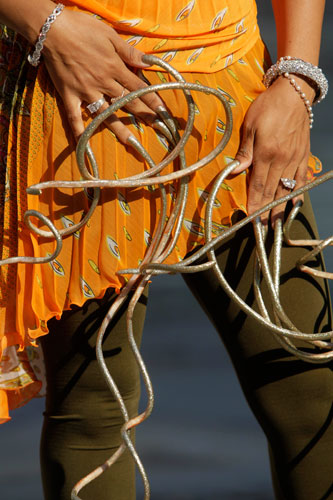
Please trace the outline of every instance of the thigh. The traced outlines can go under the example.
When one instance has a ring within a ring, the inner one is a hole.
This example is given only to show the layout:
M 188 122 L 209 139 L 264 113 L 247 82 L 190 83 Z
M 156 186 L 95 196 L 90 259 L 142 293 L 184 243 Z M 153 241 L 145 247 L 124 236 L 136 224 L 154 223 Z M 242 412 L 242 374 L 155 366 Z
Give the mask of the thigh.
M 118 403 L 111 394 L 102 376 L 96 359 L 95 350 L 97 334 L 102 321 L 115 297 L 113 291 L 108 291 L 102 300 L 90 300 L 80 308 L 75 306 L 69 311 L 65 311 L 60 321 L 54 319 L 49 322 L 50 333 L 41 340 L 45 357 L 48 386 L 41 447 L 42 475 L 46 500 L 70 498 L 70 491 L 78 480 L 109 458 L 121 443 L 121 427 L 124 422 Z M 137 414 L 140 391 L 139 371 L 127 338 L 126 323 L 126 312 L 128 303 L 125 303 L 106 331 L 103 348 L 106 363 L 123 397 L 130 416 Z M 133 500 L 135 496 L 135 479 L 134 463 L 129 453 L 125 452 L 112 468 L 106 472 L 80 493 L 80 498 L 102 500 L 112 497 L 122 500 Z M 139 345 L 144 321 L 147 297 L 143 296 L 137 306 L 134 317 L 134 329 L 137 342 Z
M 278 479 L 286 498 L 300 499 L 321 498 L 330 487 L 333 462 L 332 454 L 329 450 L 333 443 L 332 406 L 333 383 L 332 364 L 319 365 L 297 360 L 280 346 L 268 330 L 246 314 L 225 294 L 214 274 L 210 271 L 193 275 L 185 275 L 184 279 L 207 313 L 225 344 L 231 357 L 247 400 L 268 438 L 272 452 L 273 467 L 278 470 Z M 326 281 L 302 273 L 295 268 L 295 262 L 310 249 L 284 246 L 282 254 L 281 301 L 286 312 L 299 330 L 310 333 L 331 330 L 330 297 Z M 234 290 L 250 305 L 256 309 L 252 284 L 255 243 L 251 226 L 244 228 L 218 248 L 216 252 L 219 266 Z M 316 238 L 317 229 L 308 197 L 292 228 L 293 238 Z M 324 264 L 320 256 L 311 262 L 312 267 L 322 269 Z M 271 234 L 268 239 L 268 247 L 273 243 Z M 299 347 L 307 348 L 307 344 L 298 343 Z M 263 294 L 267 297 L 267 289 L 263 286 Z M 314 496 L 307 496 L 312 491 Z

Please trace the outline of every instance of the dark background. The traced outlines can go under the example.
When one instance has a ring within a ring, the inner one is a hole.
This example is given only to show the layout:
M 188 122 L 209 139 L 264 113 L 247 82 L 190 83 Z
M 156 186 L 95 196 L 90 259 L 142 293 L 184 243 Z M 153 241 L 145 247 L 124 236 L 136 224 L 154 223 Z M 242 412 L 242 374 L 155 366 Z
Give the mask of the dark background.
M 143 347 L 143 352 L 156 391 L 156 405 L 152 416 L 138 431 L 137 446 L 151 480 L 153 500 L 253 500 L 273 500 L 265 439 L 246 405 L 226 353 L 215 332 L 179 277 L 166 276 L 154 279 L 151 288 Z M 0 427 L 0 488 L 2 500 L 42 500 L 39 472 L 38 450 L 43 400 L 35 400 L 23 408 L 15 411 L 12 421 Z M 331 115 L 333 98 L 332 91 L 323 103 L 315 108 L 315 120 L 312 136 L 312 151 L 322 159 L 325 171 L 333 167 Z M 332 234 L 331 215 L 331 185 L 327 184 L 314 191 L 312 197 L 321 235 L 326 237 Z M 321 60 L 320 65 L 329 80 L 333 80 L 332 52 L 333 40 L 333 4 L 329 1 L 326 9 Z M 268 45 L 275 61 L 275 28 L 269 0 L 258 0 L 263 37 Z M 328 250 L 326 257 L 328 269 L 333 270 L 333 259 Z M 143 498 L 140 482 L 137 498 Z

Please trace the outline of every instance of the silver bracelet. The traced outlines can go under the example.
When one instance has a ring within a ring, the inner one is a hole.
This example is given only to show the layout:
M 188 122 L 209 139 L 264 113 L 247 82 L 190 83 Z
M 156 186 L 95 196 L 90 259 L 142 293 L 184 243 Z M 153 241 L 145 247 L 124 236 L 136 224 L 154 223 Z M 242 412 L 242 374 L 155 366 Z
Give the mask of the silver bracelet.
M 280 58 L 275 64 L 270 67 L 264 76 L 263 82 L 267 89 L 279 75 L 287 74 L 294 74 L 303 76 L 313 82 L 317 92 L 313 104 L 319 103 L 326 97 L 328 90 L 328 82 L 321 69 L 315 66 L 310 63 L 294 57 L 288 56 Z
M 48 17 L 42 27 L 37 41 L 35 45 L 35 49 L 33 53 L 28 55 L 28 62 L 33 66 L 38 66 L 41 57 L 41 53 L 43 49 L 44 41 L 46 40 L 46 36 L 52 24 L 56 19 L 60 15 L 64 9 L 64 4 L 58 3 L 52 13 Z

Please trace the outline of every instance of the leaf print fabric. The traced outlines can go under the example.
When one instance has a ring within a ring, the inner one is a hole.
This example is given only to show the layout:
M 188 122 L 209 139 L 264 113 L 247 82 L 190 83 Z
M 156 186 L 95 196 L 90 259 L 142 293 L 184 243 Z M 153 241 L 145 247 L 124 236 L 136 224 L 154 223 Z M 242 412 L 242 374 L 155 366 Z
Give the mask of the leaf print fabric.
M 62 2 L 69 7 L 85 10 L 96 13 L 113 26 L 128 43 L 146 53 L 156 55 L 169 62 L 180 72 L 201 72 L 208 73 L 215 72 L 229 65 L 240 58 L 255 44 L 259 37 L 259 30 L 257 24 L 257 10 L 255 0 L 180 0 L 168 2 L 153 0 L 138 1 L 130 0 L 66 0 Z
M 9 420 L 9 410 L 20 406 L 39 393 L 43 379 L 37 338 L 48 333 L 48 321 L 74 304 L 82 306 L 87 299 L 102 297 L 108 288 L 120 289 L 127 279 L 116 274 L 119 269 L 136 267 L 147 251 L 156 228 L 161 206 L 158 189 L 149 185 L 145 188 L 113 190 L 101 189 L 101 199 L 92 217 L 83 229 L 64 239 L 62 251 L 52 263 L 28 265 L 3 266 L 0 270 L 0 423 Z M 239 146 L 241 125 L 249 105 L 263 91 L 262 72 L 269 60 L 255 23 L 255 5 L 251 0 L 233 1 L 201 0 L 161 2 L 157 0 L 138 2 L 131 0 L 75 1 L 68 2 L 94 12 L 121 29 L 122 35 L 142 50 L 149 48 L 183 71 L 186 80 L 220 90 L 232 107 L 234 125 L 232 137 L 221 155 L 192 176 L 189 185 L 189 197 L 180 238 L 168 262 L 177 262 L 203 241 L 205 212 L 207 197 L 217 175 L 234 158 Z M 26 209 L 35 209 L 48 216 L 59 230 L 77 224 L 88 210 L 91 196 L 89 190 L 47 190 L 40 196 L 27 195 L 26 187 L 42 180 L 78 180 L 80 176 L 75 159 L 75 142 L 67 122 L 65 110 L 42 63 L 36 70 L 25 61 L 30 48 L 23 38 L 2 27 L 0 36 L 0 259 L 18 255 L 43 257 L 54 252 L 56 243 L 33 235 L 23 222 Z M 223 107 L 217 99 L 204 93 L 192 93 L 196 104 L 195 130 L 186 146 L 187 164 L 192 164 L 209 153 L 224 136 L 226 119 Z M 121 145 L 106 127 L 101 127 L 90 142 L 100 169 L 100 178 L 117 179 L 138 174 L 149 167 L 132 150 Z M 247 196 L 247 177 L 245 173 L 225 180 L 214 201 L 212 233 L 217 235 L 231 224 L 233 214 L 239 211 L 246 212 Z M 165 157 L 170 147 L 165 138 L 124 111 L 119 111 L 119 115 L 157 163 Z M 187 107 L 182 91 L 166 91 L 160 95 L 178 123 L 182 134 L 187 118 Z M 143 76 L 148 83 L 156 84 L 173 80 L 168 73 L 148 69 Z M 168 210 L 175 199 L 175 186 L 169 183 L 166 187 Z M 320 162 L 310 157 L 309 177 L 320 170 Z M 92 119 L 82 108 L 86 126 Z

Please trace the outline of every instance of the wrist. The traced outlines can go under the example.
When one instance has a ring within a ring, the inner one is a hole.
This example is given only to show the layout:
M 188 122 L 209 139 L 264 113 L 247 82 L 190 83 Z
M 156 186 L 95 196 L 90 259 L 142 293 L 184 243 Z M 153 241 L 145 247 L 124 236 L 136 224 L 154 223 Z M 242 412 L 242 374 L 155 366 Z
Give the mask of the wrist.
M 277 88 L 284 102 L 294 115 L 295 112 L 301 112 L 302 117 L 303 111 L 307 112 L 309 120 L 309 128 L 312 130 L 314 118 L 312 106 L 312 100 L 309 99 L 311 90 L 312 90 L 311 94 L 314 99 L 315 93 L 311 87 L 310 86 L 310 91 L 307 95 L 304 91 L 304 86 L 301 86 L 299 79 L 294 78 L 295 75 L 285 73 L 279 76 L 273 83 L 271 87 Z
M 49 15 L 51 14 L 55 7 L 55 3 L 52 1 L 48 1 L 43 3 L 43 7 L 30 23 L 27 33 L 28 40 L 33 44 L 35 44 L 39 36 L 41 29 Z
M 301 91 L 305 94 L 307 100 L 312 104 L 316 95 L 316 91 L 313 86 L 310 82 L 305 79 L 307 78 L 297 75 L 291 74 L 290 76 L 295 80 L 296 84 L 300 87 Z M 282 74 L 277 79 L 277 81 L 284 81 L 287 88 L 287 86 L 286 81 Z
M 41 30 L 37 39 L 37 41 L 34 46 L 34 50 L 28 55 L 28 61 L 32 66 L 37 67 L 40 62 L 42 52 L 44 48 L 44 43 L 47 37 L 49 31 L 52 25 L 57 19 L 58 16 L 62 13 L 64 9 L 64 5 L 62 3 L 58 3 L 51 13 L 47 18 L 42 26 Z
M 51 13 L 55 6 L 55 3 L 51 0 L 43 0 L 38 2 L 26 2 L 18 6 L 18 15 L 5 16 L 4 23 L 5 24 L 20 34 L 32 44 L 35 44 L 38 38 L 41 29 L 46 19 Z
M 313 103 L 314 104 L 321 102 L 327 94 L 328 90 L 328 81 L 321 69 L 314 65 L 301 59 L 287 55 L 279 58 L 277 62 L 270 67 L 265 74 L 263 80 L 264 85 L 268 88 L 278 76 L 282 75 L 288 78 L 299 92 L 301 89 L 292 75 L 295 75 L 303 80 L 311 87 L 316 90 L 316 94 Z M 311 93 L 307 87 L 308 96 L 311 97 Z

